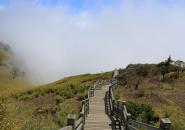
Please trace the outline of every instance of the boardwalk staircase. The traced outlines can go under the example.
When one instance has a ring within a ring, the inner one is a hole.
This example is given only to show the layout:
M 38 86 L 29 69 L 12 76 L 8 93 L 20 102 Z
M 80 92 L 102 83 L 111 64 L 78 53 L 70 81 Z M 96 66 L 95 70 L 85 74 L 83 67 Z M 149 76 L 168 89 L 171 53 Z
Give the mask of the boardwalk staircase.
M 113 77 L 111 81 L 106 81 L 106 84 L 102 84 L 102 82 L 97 83 L 97 81 L 88 91 L 88 98 L 82 101 L 82 105 L 79 119 L 76 120 L 74 115 L 69 113 L 67 123 L 68 126 L 64 128 L 59 129 L 62 130 L 170 130 L 171 122 L 168 118 L 162 118 L 160 121 L 160 127 L 155 127 L 151 125 L 136 121 L 131 119 L 131 115 L 127 111 L 126 105 L 126 101 L 123 101 L 115 100 L 113 92 L 113 90 L 117 88 L 118 84 L 118 83 L 115 77 L 118 75 L 118 70 L 116 70 Z

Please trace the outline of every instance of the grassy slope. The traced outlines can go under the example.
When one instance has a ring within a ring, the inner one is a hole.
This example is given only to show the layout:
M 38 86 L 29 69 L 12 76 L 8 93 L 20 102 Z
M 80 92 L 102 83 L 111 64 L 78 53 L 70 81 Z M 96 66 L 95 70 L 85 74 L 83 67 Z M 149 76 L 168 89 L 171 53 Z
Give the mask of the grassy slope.
M 66 117 L 68 113 L 74 113 L 78 116 L 80 109 L 80 101 L 87 96 L 86 92 L 87 88 L 91 86 L 95 80 L 102 79 L 106 79 L 111 77 L 111 73 L 106 73 L 102 74 L 88 74 L 76 76 L 65 78 L 59 81 L 33 89 L 27 90 L 13 94 L 9 97 L 4 99 L 3 98 L 0 100 L 1 104 L 0 111 L 0 126 L 3 126 L 0 129 L 15 130 L 55 130 L 61 127 L 66 125 Z
M 1 43 L 0 44 L 0 130 L 55 130 L 61 127 L 66 125 L 66 117 L 68 113 L 75 113 L 78 117 L 80 109 L 80 101 L 87 96 L 86 90 L 91 86 L 95 80 L 111 78 L 111 73 L 97 74 L 89 74 L 81 75 L 65 78 L 56 82 L 38 87 L 34 87 L 28 82 L 24 78 L 22 72 L 18 72 L 15 77 L 13 73 L 14 68 L 21 66 L 15 66 L 14 60 L 14 56 L 9 47 Z
M 138 90 L 135 90 L 135 86 L 134 85 L 129 87 L 123 86 L 125 85 L 118 87 L 120 88 L 115 91 L 115 96 L 116 94 L 117 98 L 123 100 L 130 101 L 141 104 L 150 104 L 155 112 L 155 113 L 161 117 L 169 117 L 172 122 L 172 129 L 175 130 L 184 130 L 185 128 L 185 79 L 185 73 L 182 73 L 178 79 L 174 80 L 174 82 L 170 82 L 168 81 L 162 82 L 162 86 L 160 87 L 157 86 L 156 83 L 151 80 L 151 77 L 147 77 L 143 79 L 143 80 L 139 86 Z M 158 125 L 160 124 L 155 124 Z
M 14 78 L 12 78 L 12 71 L 15 66 L 14 62 L 15 58 L 13 54 L 8 46 L 1 43 L 0 44 L 0 96 L 9 94 L 17 92 L 28 88 L 33 86 L 22 76 L 23 75 L 17 74 L 18 75 Z

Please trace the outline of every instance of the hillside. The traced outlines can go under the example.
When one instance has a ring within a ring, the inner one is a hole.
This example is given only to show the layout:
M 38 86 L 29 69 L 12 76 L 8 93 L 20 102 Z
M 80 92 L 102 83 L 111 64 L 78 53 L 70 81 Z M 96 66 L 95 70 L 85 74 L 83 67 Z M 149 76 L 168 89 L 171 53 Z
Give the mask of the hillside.
M 132 115 L 132 118 L 141 121 L 155 125 L 159 125 L 158 119 L 162 117 L 169 117 L 172 122 L 172 130 L 184 130 L 185 128 L 185 89 L 185 79 L 184 66 L 184 62 L 180 61 L 172 62 L 171 58 L 167 60 L 158 64 L 135 64 L 129 65 L 124 69 L 120 69 L 117 78 L 119 82 L 119 87 L 115 91 L 116 98 L 120 100 L 124 100 L 128 101 L 127 106 L 129 111 Z
M 86 90 L 93 85 L 94 81 L 105 79 L 110 79 L 112 74 L 111 71 L 107 73 L 95 74 L 88 74 L 76 76 L 65 78 L 56 82 L 38 87 L 33 89 L 27 90 L 21 92 L 17 92 L 8 97 L 0 99 L 0 125 L 2 130 L 55 130 L 60 128 L 66 125 L 67 117 L 67 113 L 73 113 L 77 116 L 79 115 L 80 107 L 80 101 L 87 96 Z
M 32 86 L 28 80 L 26 80 L 25 76 L 26 74 L 21 66 L 20 66 L 16 57 L 9 46 L 5 44 L 1 43 L 0 44 L 0 95 L 5 95 L 19 91 L 23 90 L 21 89 L 26 89 Z
M 107 79 L 111 79 L 111 72 L 96 74 L 87 74 L 69 77 L 63 79 L 50 84 L 34 87 L 27 81 L 23 67 L 19 63 L 16 57 L 9 46 L 2 43 L 0 43 L 0 130 L 46 130 L 55 130 L 60 128 L 66 125 L 67 117 L 67 113 L 75 113 L 77 117 L 79 114 L 81 102 L 80 101 L 86 98 L 87 94 L 86 90 L 93 85 L 94 81 Z
M 111 72 L 92 74 L 87 74 L 68 77 L 49 84 L 33 87 L 26 81 L 24 72 L 16 62 L 15 57 L 8 45 L 0 44 L 0 87 L 0 130 L 55 130 L 67 125 L 67 113 L 74 113 L 78 118 L 80 110 L 81 101 L 87 97 L 87 89 L 93 86 L 94 81 L 105 80 L 111 80 L 113 73 Z M 185 128 L 185 75 L 185 63 L 182 61 L 173 61 L 170 56 L 168 59 L 157 64 L 131 64 L 123 69 L 119 69 L 119 73 L 116 78 L 118 81 L 118 86 L 114 91 L 115 98 L 118 100 L 123 100 L 127 101 L 126 105 L 128 112 L 132 114 L 132 119 L 159 126 L 159 119 L 162 117 L 168 117 L 172 122 L 172 130 L 184 130 Z

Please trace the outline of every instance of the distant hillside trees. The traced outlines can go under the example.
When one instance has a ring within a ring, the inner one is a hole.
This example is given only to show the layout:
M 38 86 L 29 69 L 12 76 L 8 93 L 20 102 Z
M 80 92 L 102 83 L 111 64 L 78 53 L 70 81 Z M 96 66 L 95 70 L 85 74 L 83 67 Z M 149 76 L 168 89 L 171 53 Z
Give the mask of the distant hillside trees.
M 171 55 L 166 61 L 162 62 L 161 62 L 157 65 L 157 69 L 158 73 L 162 74 L 163 78 L 162 80 L 165 80 L 165 74 L 166 76 L 166 80 L 172 80 L 176 79 L 180 76 L 180 72 L 183 72 L 185 65 L 185 63 L 184 62 L 179 60 L 175 61 L 174 62 L 171 58 Z
M 145 68 L 147 68 L 146 65 L 140 65 L 142 64 L 134 65 L 130 64 L 132 65 L 128 65 L 126 69 L 122 70 L 120 70 L 120 74 L 117 77 L 117 78 L 120 82 L 120 84 L 123 84 L 128 86 L 133 85 L 134 85 L 136 90 L 140 87 L 139 86 L 141 83 L 144 77 L 146 77 L 148 74 L 148 70 Z
M 182 73 L 185 69 L 185 64 L 184 62 L 179 60 L 175 61 L 172 60 L 171 56 L 169 56 L 166 60 L 161 62 L 157 64 L 132 64 L 128 65 L 125 69 L 121 69 L 119 70 L 119 74 L 117 77 L 118 80 L 120 84 L 130 88 L 132 86 L 134 86 L 135 90 L 139 89 L 139 87 L 143 81 L 143 80 L 147 78 L 152 81 L 157 82 L 157 84 L 160 88 L 162 80 L 163 81 L 173 81 L 178 78 L 179 78 L 180 73 Z

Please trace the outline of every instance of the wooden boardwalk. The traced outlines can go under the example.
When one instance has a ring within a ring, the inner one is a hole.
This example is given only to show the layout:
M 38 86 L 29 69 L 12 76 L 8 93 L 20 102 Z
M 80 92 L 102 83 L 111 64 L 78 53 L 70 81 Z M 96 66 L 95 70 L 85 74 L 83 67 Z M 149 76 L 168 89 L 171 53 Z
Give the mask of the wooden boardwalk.
M 117 89 L 115 88 L 118 87 L 118 83 L 115 77 L 118 73 L 117 69 L 112 80 L 109 81 L 109 85 L 100 86 L 100 84 L 94 84 L 94 87 L 89 88 L 88 91 L 88 97 L 82 101 L 82 105 L 81 109 L 80 116 L 76 121 L 75 116 L 76 115 L 70 114 L 68 114 L 67 126 L 59 130 L 138 130 L 138 127 L 142 129 L 151 130 L 170 130 L 171 122 L 168 118 L 161 118 L 160 123 L 160 128 L 141 122 L 134 120 L 131 119 L 131 114 L 127 112 L 126 103 L 125 101 L 115 100 L 113 92 L 113 89 Z M 111 117 L 111 121 L 107 115 L 107 114 Z
M 106 116 L 105 109 L 105 104 L 104 97 L 105 99 L 105 94 L 108 90 L 110 88 L 107 86 L 103 86 L 101 90 L 96 90 L 95 93 L 94 97 L 90 98 L 90 109 L 88 117 L 86 119 L 85 130 L 112 130 L 111 123 L 111 121 L 107 115 Z

